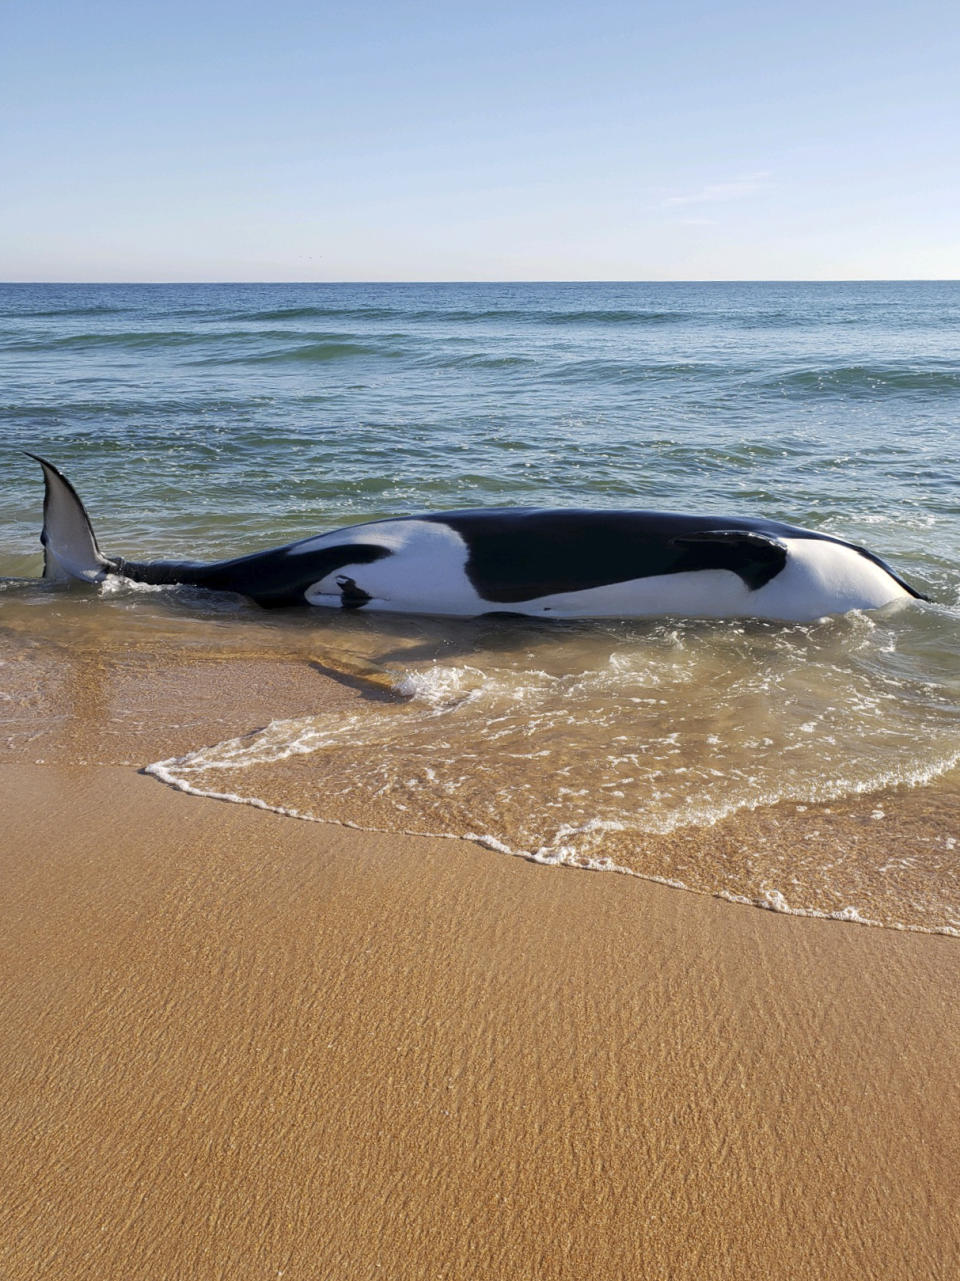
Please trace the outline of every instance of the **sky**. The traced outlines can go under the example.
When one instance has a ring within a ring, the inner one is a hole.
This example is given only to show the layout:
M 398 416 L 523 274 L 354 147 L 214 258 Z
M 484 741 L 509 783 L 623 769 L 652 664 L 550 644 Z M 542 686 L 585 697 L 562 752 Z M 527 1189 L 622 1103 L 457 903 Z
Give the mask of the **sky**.
M 960 29 L 955 6 L 927 2 L 739 3 L 519 0 L 512 4 L 283 0 L 145 4 L 140 0 L 6 0 L 0 44 L 0 281 L 111 281 L 907 279 L 960 277 Z

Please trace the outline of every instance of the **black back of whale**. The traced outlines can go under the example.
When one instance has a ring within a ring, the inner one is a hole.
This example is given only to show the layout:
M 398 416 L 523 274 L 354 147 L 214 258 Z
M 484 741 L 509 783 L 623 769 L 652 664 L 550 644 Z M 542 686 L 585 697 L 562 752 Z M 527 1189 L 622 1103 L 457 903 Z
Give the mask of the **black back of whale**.
M 830 536 L 765 519 L 695 515 L 654 511 L 517 508 L 488 508 L 428 514 L 374 522 L 377 527 L 414 519 L 447 525 L 462 537 L 468 550 L 465 573 L 479 596 L 492 605 L 511 605 L 549 595 L 575 592 L 648 577 L 709 569 L 725 569 L 737 574 L 752 591 L 762 587 L 784 568 L 788 557 L 783 538 L 820 539 L 852 548 L 880 567 L 913 596 L 920 595 L 871 552 Z M 306 589 L 347 565 L 367 564 L 396 554 L 375 542 L 348 541 L 302 551 L 296 550 L 314 538 L 280 548 L 208 565 L 185 562 L 113 562 L 116 570 L 137 581 L 183 583 L 247 595 L 265 607 L 303 604 Z M 358 608 L 369 599 L 348 576 L 339 583 L 344 608 Z M 348 531 L 354 539 L 358 526 Z
M 751 590 L 763 586 L 784 567 L 788 553 L 777 537 L 790 531 L 786 526 L 774 528 L 769 522 L 708 517 L 648 511 L 562 510 L 512 508 L 455 512 L 426 517 L 447 524 L 463 537 L 470 551 L 465 571 L 479 595 L 488 601 L 507 604 L 549 595 L 579 591 L 642 578 L 705 569 L 727 569 L 739 575 Z

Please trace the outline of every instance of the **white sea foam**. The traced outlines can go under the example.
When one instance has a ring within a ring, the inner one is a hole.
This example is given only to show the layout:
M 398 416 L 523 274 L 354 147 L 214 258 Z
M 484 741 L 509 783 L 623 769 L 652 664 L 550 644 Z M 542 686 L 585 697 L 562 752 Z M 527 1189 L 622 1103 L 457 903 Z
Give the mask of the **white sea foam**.
M 107 599 L 141 595 L 154 595 L 164 593 L 170 593 L 172 589 L 169 584 L 156 584 L 141 582 L 117 574 L 110 574 L 96 586 L 100 596 Z
M 706 634 L 671 626 L 624 644 L 615 629 L 573 651 L 545 644 L 473 656 L 467 662 L 425 661 L 398 674 L 395 686 L 407 701 L 395 704 L 358 701 L 351 712 L 273 721 L 265 729 L 151 765 L 147 771 L 182 790 L 307 818 L 410 833 L 468 837 L 485 846 L 543 863 L 645 875 L 669 884 L 690 885 L 689 877 L 642 865 L 644 842 L 793 802 L 799 829 L 792 841 L 808 881 L 818 852 L 833 839 L 824 828 L 801 817 L 809 806 L 819 806 L 897 786 L 922 787 L 960 764 L 957 703 L 945 682 L 921 677 L 895 624 L 859 617 L 805 628 L 777 629 L 740 625 Z M 873 922 L 853 885 L 843 906 L 822 911 L 806 901 L 803 887 L 740 891 L 734 867 L 723 895 L 779 911 Z M 823 859 L 815 877 L 833 879 L 839 895 L 850 874 L 839 861 Z M 770 856 L 761 846 L 749 854 L 748 880 L 756 880 Z M 878 829 L 889 827 L 888 805 L 876 803 L 866 812 Z M 914 874 L 878 858 L 875 874 Z
M 678 878 L 658 875 L 629 868 L 606 856 L 585 856 L 569 849 L 528 851 L 515 848 L 494 834 L 477 832 L 425 831 L 415 827 L 393 828 L 404 835 L 469 841 L 495 852 L 554 867 L 572 867 L 584 871 L 611 872 L 653 882 L 670 888 L 700 893 L 704 892 Z M 864 915 L 853 905 L 832 911 L 792 906 L 779 890 L 769 889 L 756 898 L 723 889 L 711 891 L 712 896 L 740 905 L 759 907 L 780 914 L 840 921 L 879 928 L 890 928 L 900 931 L 960 937 L 960 925 L 942 924 L 931 927 L 892 920 L 877 920 Z M 269 803 L 261 798 L 234 792 L 220 792 L 191 785 L 177 770 L 184 757 L 148 764 L 144 772 L 189 795 L 245 805 L 295 819 L 374 831 L 379 829 L 339 818 L 320 818 L 291 807 Z M 952 849 L 955 842 L 948 838 L 948 847 Z

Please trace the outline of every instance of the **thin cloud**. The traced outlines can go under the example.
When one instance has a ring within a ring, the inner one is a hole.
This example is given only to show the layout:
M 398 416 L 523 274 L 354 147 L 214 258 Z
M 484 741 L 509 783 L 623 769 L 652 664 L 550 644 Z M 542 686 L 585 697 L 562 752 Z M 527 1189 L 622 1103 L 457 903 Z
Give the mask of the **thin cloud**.
M 744 176 L 731 181 L 704 185 L 699 191 L 669 196 L 663 200 L 663 206 L 672 208 L 733 201 L 751 197 L 769 189 L 769 172 L 765 171 Z

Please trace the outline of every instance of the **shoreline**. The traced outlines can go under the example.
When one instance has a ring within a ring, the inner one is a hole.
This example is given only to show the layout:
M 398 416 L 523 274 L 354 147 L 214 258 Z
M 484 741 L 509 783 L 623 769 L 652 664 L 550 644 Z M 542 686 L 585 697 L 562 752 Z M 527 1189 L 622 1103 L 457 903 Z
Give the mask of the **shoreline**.
M 259 798 L 201 790 L 174 775 L 168 767 L 180 758 L 147 764 L 139 773 L 186 797 L 225 804 L 245 806 L 299 822 L 315 823 L 323 827 L 340 827 L 379 839 L 396 837 L 401 840 L 451 841 L 471 845 L 497 856 L 517 858 L 535 865 L 586 873 L 610 874 L 646 881 L 675 891 L 713 898 L 720 901 L 786 916 L 838 922 L 900 933 L 910 933 L 960 939 L 960 926 L 931 927 L 907 923 L 892 923 L 864 917 L 852 908 L 829 911 L 791 906 L 775 891 L 767 901 L 759 901 L 731 891 L 696 888 L 676 879 L 635 870 L 612 863 L 601 865 L 562 862 L 509 848 L 495 838 L 478 835 L 459 836 L 453 833 L 432 833 L 405 829 L 390 831 L 345 820 L 328 819 L 271 804 Z M 709 840 L 710 828 L 676 828 L 676 837 Z M 880 794 L 887 798 L 923 784 L 907 783 L 883 790 Z M 756 811 L 748 810 L 733 816 L 734 840 L 738 831 L 736 824 L 752 820 Z M 853 804 L 860 800 L 859 796 L 844 799 Z M 756 806 L 759 811 L 771 807 Z
M 139 771 L 138 762 L 161 759 L 313 705 L 346 709 L 357 694 L 317 675 L 313 635 L 293 636 L 290 653 L 265 661 L 252 629 L 241 650 L 128 643 L 107 652 L 100 632 L 73 635 L 35 686 L 45 648 L 23 664 L 24 718 L 0 766 L 4 816 L 0 1076 L 5 1200 L 0 1208 L 0 1271 L 6 1277 L 109 1281 L 139 1276 L 180 1280 L 465 1277 L 496 1281 L 836 1279 L 950 1277 L 960 1256 L 960 972 L 956 939 L 759 910 L 633 876 L 594 875 L 493 852 L 463 840 L 378 833 L 188 796 Z

